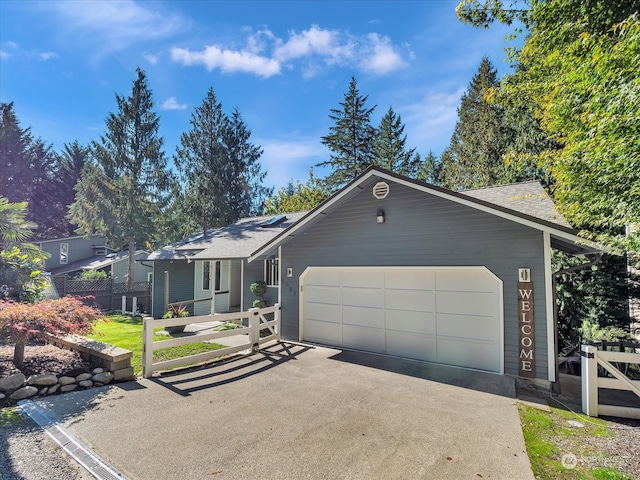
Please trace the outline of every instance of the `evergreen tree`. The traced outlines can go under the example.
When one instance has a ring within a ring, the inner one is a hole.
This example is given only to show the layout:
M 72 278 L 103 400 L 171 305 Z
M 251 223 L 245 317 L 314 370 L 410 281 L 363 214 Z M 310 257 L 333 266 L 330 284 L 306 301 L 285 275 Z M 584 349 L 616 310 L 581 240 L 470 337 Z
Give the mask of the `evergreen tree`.
M 341 109 L 332 109 L 329 118 L 336 123 L 330 129 L 329 135 L 322 137 L 322 143 L 331 150 L 330 159 L 316 166 L 330 166 L 333 171 L 323 180 L 330 191 L 337 190 L 356 177 L 370 165 L 375 163 L 373 149 L 376 136 L 376 130 L 370 123 L 370 117 L 376 107 L 366 108 L 367 96 L 360 95 L 355 77 L 352 77 L 348 91 L 344 96 L 344 101 L 340 103 Z
M 262 154 L 262 149 L 250 142 L 251 133 L 244 122 L 239 111 L 235 109 L 230 117 L 224 114 L 221 103 L 217 99 L 211 87 L 204 101 L 192 114 L 190 131 L 181 135 L 181 144 L 177 149 L 174 161 L 179 172 L 182 188 L 183 206 L 176 209 L 185 226 L 184 236 L 199 228 L 204 232 L 209 228 L 228 225 L 243 217 L 263 213 L 265 199 L 273 192 L 262 184 L 267 173 L 262 170 L 259 160 Z
M 22 129 L 13 109 L 13 102 L 9 103 L 0 103 L 0 192 L 12 203 L 27 201 L 30 181 L 29 172 L 29 151 L 33 141 L 30 128 Z
M 318 178 L 313 175 L 313 170 L 310 168 L 308 181 L 304 184 L 298 181 L 295 185 L 291 180 L 274 195 L 267 199 L 266 204 L 266 213 L 273 214 L 296 212 L 313 209 L 329 197 L 329 191 Z
M 64 213 L 61 217 L 64 221 L 61 227 L 61 234 L 64 236 L 70 236 L 74 234 L 75 226 L 70 223 L 66 217 L 69 209 L 75 200 L 75 186 L 80 180 L 81 174 L 89 154 L 89 148 L 80 145 L 77 140 L 69 144 L 65 144 L 62 152 L 58 160 L 58 165 L 56 174 L 57 192 L 57 199 Z
M 127 245 L 129 255 L 127 283 L 130 287 L 134 277 L 135 247 L 137 242 L 150 246 L 157 219 L 167 199 L 167 191 L 170 185 L 165 156 L 162 150 L 163 139 L 158 136 L 159 117 L 153 110 L 152 93 L 148 86 L 145 72 L 137 68 L 137 77 L 133 84 L 131 96 L 125 97 L 116 94 L 117 112 L 109 114 L 106 120 L 106 131 L 99 142 L 92 142 L 91 151 L 92 160 L 86 163 L 76 189 L 77 193 L 75 201 L 70 209 L 70 220 L 79 226 L 79 231 L 87 235 L 97 232 L 106 235 L 114 246 Z
M 381 167 L 399 174 L 414 178 L 416 176 L 419 165 L 414 155 L 415 148 L 406 151 L 406 135 L 403 135 L 405 126 L 402 123 L 401 116 L 396 114 L 391 106 L 382 118 L 377 130 L 377 135 L 373 146 L 374 160 L 375 164 Z
M 500 184 L 509 181 L 502 157 L 506 147 L 506 133 L 503 124 L 503 110 L 501 106 L 487 101 L 485 96 L 489 90 L 498 86 L 497 72 L 487 57 L 484 57 L 466 92 L 462 97 L 458 113 L 459 118 L 453 133 L 445 162 L 441 163 L 443 171 L 443 186 L 455 190 Z
M 424 160 L 421 160 L 419 155 L 416 152 L 416 158 L 415 160 L 419 165 L 416 177 L 418 180 L 438 186 L 441 184 L 441 166 L 438 160 L 432 151 L 430 150 Z

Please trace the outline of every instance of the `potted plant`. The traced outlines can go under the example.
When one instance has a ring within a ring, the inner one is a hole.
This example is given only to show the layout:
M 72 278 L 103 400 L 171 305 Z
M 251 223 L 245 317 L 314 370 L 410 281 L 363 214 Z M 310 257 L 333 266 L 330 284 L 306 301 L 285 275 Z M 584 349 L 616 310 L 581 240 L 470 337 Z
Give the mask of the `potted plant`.
M 265 281 L 260 281 L 250 284 L 250 289 L 252 293 L 258 297 L 252 304 L 254 308 L 264 308 L 268 306 L 268 303 L 265 298 L 267 293 L 267 285 Z
M 169 309 L 163 316 L 164 319 L 169 318 L 180 318 L 189 316 L 189 313 L 185 306 L 179 304 L 175 305 L 171 305 Z M 165 327 L 165 330 L 170 334 L 175 334 L 184 332 L 185 325 L 181 325 L 179 326 L 175 326 Z

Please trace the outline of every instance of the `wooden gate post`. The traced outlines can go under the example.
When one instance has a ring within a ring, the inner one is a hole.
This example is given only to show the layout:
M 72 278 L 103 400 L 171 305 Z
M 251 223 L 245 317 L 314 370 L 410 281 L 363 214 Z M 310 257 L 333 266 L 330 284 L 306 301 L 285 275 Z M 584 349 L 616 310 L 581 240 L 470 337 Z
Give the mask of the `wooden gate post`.
M 259 316 L 260 312 L 258 308 L 253 308 L 248 311 L 250 313 L 249 320 L 249 338 L 252 345 L 252 353 L 256 353 L 259 349 L 260 333 L 260 318 Z
M 598 386 L 597 347 L 586 345 L 582 345 L 581 352 L 581 367 L 582 389 L 582 412 L 593 417 L 598 417 Z
M 168 271 L 164 271 L 164 309 L 161 315 L 159 316 L 161 317 L 168 311 L 169 297 L 169 273 Z

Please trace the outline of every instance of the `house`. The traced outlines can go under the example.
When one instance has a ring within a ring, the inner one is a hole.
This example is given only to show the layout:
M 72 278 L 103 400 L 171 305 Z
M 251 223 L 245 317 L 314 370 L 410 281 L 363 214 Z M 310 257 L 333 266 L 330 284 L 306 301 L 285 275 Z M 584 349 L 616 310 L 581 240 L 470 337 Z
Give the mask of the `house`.
M 168 303 L 191 300 L 199 300 L 187 307 L 190 313 L 197 315 L 220 313 L 249 308 L 256 297 L 250 292 L 250 284 L 260 280 L 266 280 L 268 287 L 267 300 L 272 304 L 278 300 L 278 264 L 274 255 L 266 255 L 267 272 L 258 262 L 248 265 L 247 260 L 251 253 L 292 225 L 307 212 L 282 215 L 244 218 L 231 225 L 201 233 L 164 247 L 148 255 L 142 263 L 153 265 L 152 312 L 153 317 L 162 317 Z
M 239 255 L 242 280 L 239 308 L 248 309 L 253 299 L 247 292 L 248 283 L 260 278 L 273 282 L 272 300 L 281 303 L 281 334 L 284 339 L 311 342 L 384 354 L 495 373 L 528 377 L 543 383 L 556 381 L 556 364 L 551 254 L 553 248 L 579 256 L 597 251 L 580 237 L 557 212 L 537 181 L 458 193 L 401 176 L 376 167 L 372 167 L 313 210 L 294 217 L 291 213 L 270 238 L 262 237 L 252 252 Z M 197 298 L 199 283 L 208 277 L 192 267 L 181 284 L 171 283 L 171 301 Z M 193 263 L 218 257 L 216 236 L 207 238 L 207 247 L 193 252 L 187 241 L 184 252 Z M 181 245 L 173 253 L 174 265 L 162 264 L 173 277 L 186 268 L 189 260 L 179 260 Z M 245 236 L 236 223 L 236 237 L 241 245 Z M 156 284 L 154 294 L 162 293 Z
M 48 253 L 51 256 L 46 260 L 45 267 L 46 271 L 54 274 L 61 269 L 67 269 L 69 265 L 88 259 L 93 259 L 107 254 L 106 239 L 100 235 L 96 234 L 89 237 L 77 236 L 32 242 L 41 250 Z
M 41 241 L 35 243 L 40 249 L 49 253 L 51 257 L 46 260 L 45 269 L 53 276 L 74 275 L 86 270 L 104 271 L 116 283 L 126 283 L 128 271 L 128 251 L 115 252 L 107 246 L 104 238 L 99 235 L 93 235 L 86 238 L 80 236 Z M 134 282 L 149 282 L 152 266 L 141 262 L 149 253 L 143 250 L 137 250 L 134 255 L 136 261 L 134 271 Z

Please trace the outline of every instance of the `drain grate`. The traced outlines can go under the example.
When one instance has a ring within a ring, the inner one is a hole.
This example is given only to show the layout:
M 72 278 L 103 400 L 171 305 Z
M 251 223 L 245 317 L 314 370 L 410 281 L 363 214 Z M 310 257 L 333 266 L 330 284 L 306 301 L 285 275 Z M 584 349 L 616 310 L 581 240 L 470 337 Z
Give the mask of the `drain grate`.
M 90 449 L 85 446 L 68 432 L 67 430 L 57 425 L 47 414 L 41 407 L 31 400 L 23 400 L 18 403 L 20 410 L 30 417 L 38 425 L 73 458 L 98 480 L 130 480 L 126 476 L 111 465 Z

